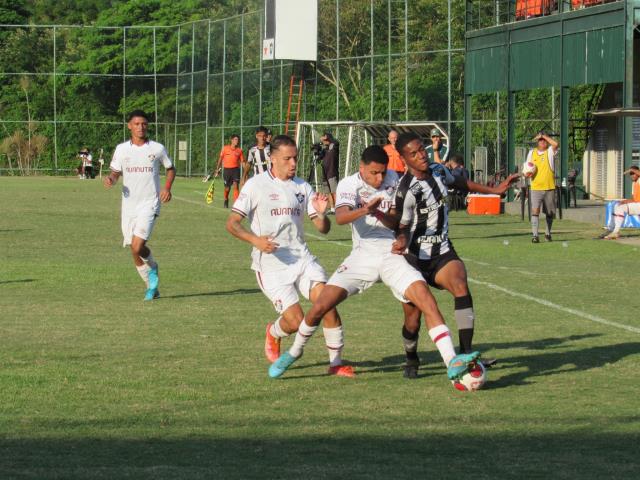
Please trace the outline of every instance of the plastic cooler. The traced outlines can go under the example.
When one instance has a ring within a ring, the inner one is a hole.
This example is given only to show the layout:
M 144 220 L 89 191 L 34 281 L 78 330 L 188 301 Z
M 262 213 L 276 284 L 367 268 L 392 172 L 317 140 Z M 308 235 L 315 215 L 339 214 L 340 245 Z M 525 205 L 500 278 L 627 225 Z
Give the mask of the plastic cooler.
M 471 215 L 499 215 L 501 210 L 501 200 L 499 195 L 487 194 L 488 195 L 480 194 L 469 194 L 467 197 L 467 213 Z

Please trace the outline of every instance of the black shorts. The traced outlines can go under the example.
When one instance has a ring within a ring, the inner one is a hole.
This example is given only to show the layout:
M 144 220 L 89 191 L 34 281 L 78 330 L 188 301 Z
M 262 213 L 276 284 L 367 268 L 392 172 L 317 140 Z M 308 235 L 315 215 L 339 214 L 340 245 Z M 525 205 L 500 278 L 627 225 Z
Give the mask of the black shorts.
M 428 285 L 443 290 L 442 286 L 436 284 L 435 279 L 438 272 L 446 265 L 450 262 L 456 260 L 460 260 L 460 259 L 452 245 L 449 251 L 441 255 L 439 255 L 428 260 L 420 260 L 412 255 L 408 255 L 405 257 L 409 263 L 421 273 Z
M 230 187 L 234 182 L 239 184 L 240 180 L 240 167 L 235 168 L 224 168 L 223 175 L 223 179 L 225 187 Z

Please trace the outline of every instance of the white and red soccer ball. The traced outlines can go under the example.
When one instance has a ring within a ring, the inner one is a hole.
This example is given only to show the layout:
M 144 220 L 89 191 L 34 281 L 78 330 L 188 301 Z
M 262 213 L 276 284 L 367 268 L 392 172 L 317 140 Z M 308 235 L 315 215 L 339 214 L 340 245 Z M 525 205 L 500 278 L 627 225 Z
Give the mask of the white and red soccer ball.
M 523 164 L 522 169 L 522 173 L 524 176 L 529 178 L 534 176 L 535 175 L 537 171 L 537 167 L 536 166 L 533 162 L 528 161 Z
M 486 369 L 481 362 L 477 362 L 470 366 L 468 372 L 464 374 L 461 378 L 452 381 L 454 388 L 461 391 L 475 391 L 480 389 L 486 383 L 487 377 Z

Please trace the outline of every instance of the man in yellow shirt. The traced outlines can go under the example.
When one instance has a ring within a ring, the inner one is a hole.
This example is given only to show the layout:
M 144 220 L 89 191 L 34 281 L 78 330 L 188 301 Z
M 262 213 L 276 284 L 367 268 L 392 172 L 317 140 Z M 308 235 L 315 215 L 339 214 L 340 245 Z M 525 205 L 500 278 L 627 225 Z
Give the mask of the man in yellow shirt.
M 625 215 L 640 215 L 640 168 L 636 166 L 633 166 L 623 173 L 629 174 L 633 183 L 632 188 L 632 199 L 626 199 L 619 202 L 615 205 L 609 226 L 609 232 L 600 237 L 609 240 L 615 240 L 621 237 L 619 233 L 623 223 Z
M 552 241 L 551 230 L 556 207 L 555 202 L 555 154 L 558 149 L 558 143 L 541 131 L 535 138 L 537 146 L 528 153 L 527 162 L 533 162 L 536 166 L 536 172 L 531 178 L 530 195 L 531 209 L 532 243 L 539 243 L 538 232 L 539 228 L 540 205 L 544 204 L 546 219 L 546 227 L 545 238 L 548 242 Z

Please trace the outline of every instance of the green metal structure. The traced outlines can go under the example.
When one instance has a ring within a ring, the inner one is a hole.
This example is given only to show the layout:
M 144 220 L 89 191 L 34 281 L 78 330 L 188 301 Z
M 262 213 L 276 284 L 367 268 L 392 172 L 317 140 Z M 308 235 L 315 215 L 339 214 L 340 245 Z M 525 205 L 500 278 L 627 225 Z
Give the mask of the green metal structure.
M 548 15 L 535 18 L 516 20 L 517 1 L 513 0 L 480 1 L 466 0 L 465 69 L 465 152 L 472 152 L 471 138 L 472 118 L 471 100 L 473 95 L 495 92 L 507 92 L 507 164 L 509 172 L 515 169 L 515 95 L 517 91 L 548 87 L 558 88 L 560 92 L 560 131 L 561 161 L 560 178 L 566 179 L 568 166 L 569 126 L 569 95 L 571 87 L 584 84 L 620 83 L 622 87 L 622 107 L 629 108 L 638 105 L 638 94 L 634 99 L 634 84 L 637 91 L 640 72 L 634 69 L 634 38 L 637 47 L 640 18 L 640 0 L 602 0 L 602 4 L 574 10 L 572 0 L 557 0 L 557 10 Z M 632 125 L 630 116 L 623 120 L 624 167 L 629 168 L 632 160 Z M 630 195 L 631 185 L 628 178 L 624 185 L 624 196 Z M 493 25 L 487 25 L 487 17 L 493 20 Z M 485 14 L 484 24 L 480 15 Z

